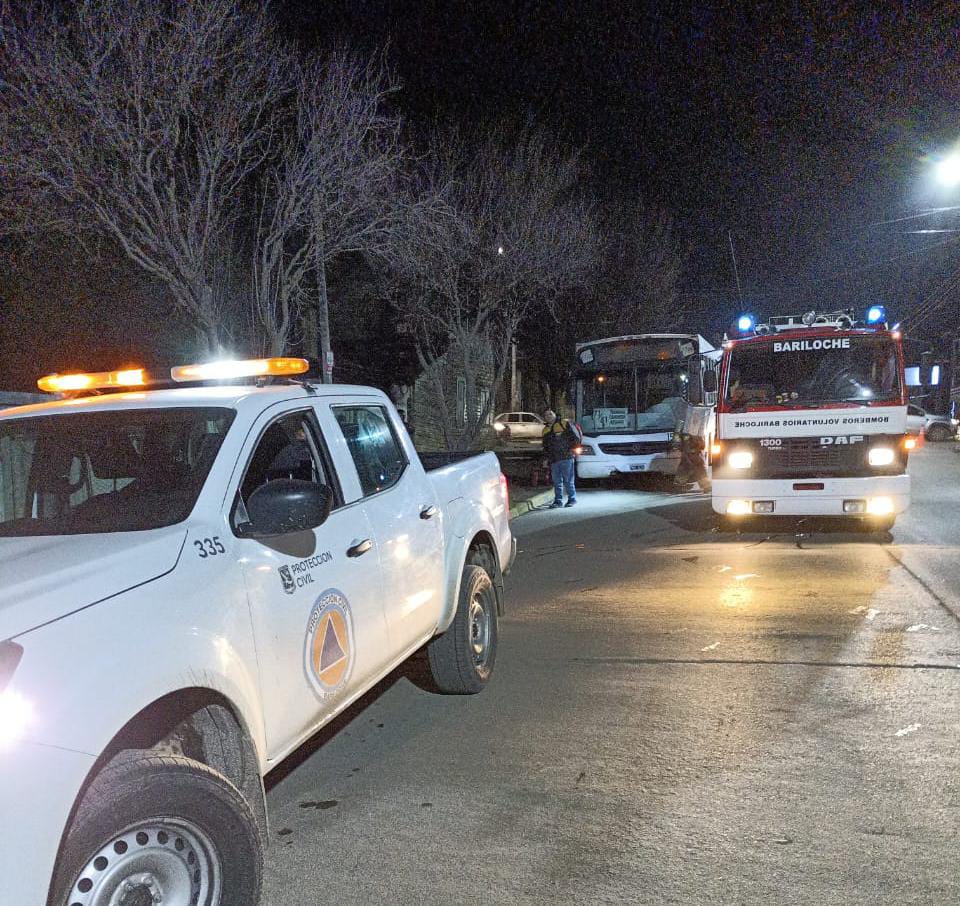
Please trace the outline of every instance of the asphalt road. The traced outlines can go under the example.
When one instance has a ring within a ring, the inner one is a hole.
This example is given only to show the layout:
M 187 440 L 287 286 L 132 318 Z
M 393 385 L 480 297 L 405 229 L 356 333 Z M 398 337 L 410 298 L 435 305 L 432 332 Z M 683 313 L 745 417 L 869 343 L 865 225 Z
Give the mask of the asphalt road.
M 264 900 L 270 906 L 341 904 L 747 903 L 778 904 L 956 903 L 960 898 L 960 597 L 960 458 L 951 445 L 930 446 L 913 457 L 914 504 L 889 535 L 834 531 L 822 524 L 775 525 L 745 535 L 719 531 L 705 498 L 628 490 L 583 492 L 575 509 L 530 513 L 514 522 L 522 552 L 512 575 L 495 679 L 481 696 L 459 699 L 430 693 L 419 660 L 394 675 L 274 775 L 269 796 L 273 835 Z

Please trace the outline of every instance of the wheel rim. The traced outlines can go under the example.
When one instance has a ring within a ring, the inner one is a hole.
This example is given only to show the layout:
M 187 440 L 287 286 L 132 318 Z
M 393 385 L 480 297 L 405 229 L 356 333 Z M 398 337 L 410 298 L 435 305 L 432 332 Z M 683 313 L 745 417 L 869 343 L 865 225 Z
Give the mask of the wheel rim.
M 477 668 L 484 668 L 489 657 L 491 628 L 491 615 L 486 605 L 486 601 L 478 594 L 471 599 L 469 614 L 470 643 L 474 664 Z
M 152 819 L 132 826 L 113 838 L 91 857 L 76 877 L 66 906 L 215 906 L 219 904 L 222 872 L 219 855 L 209 836 L 193 823 L 185 820 Z

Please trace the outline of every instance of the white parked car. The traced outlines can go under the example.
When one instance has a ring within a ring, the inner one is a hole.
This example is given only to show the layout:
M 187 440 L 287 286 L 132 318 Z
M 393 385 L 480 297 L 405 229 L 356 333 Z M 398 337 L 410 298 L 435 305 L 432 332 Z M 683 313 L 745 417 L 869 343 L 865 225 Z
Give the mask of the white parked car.
M 504 575 L 513 557 L 505 482 L 492 452 L 424 469 L 388 397 L 371 388 L 262 382 L 258 386 L 221 384 L 79 397 L 0 412 L 0 902 L 5 906 L 96 906 L 161 903 L 165 906 L 255 906 L 268 827 L 262 776 L 423 644 L 440 691 L 473 694 L 484 687 L 495 664 Z M 119 373 L 72 379 L 67 387 L 116 387 Z M 259 365 L 256 374 L 290 374 L 290 366 Z M 235 362 L 218 374 L 249 374 Z
M 927 440 L 934 442 L 946 441 L 956 438 L 960 421 L 949 416 L 932 414 L 915 405 L 909 405 L 907 416 L 907 433 L 915 435 L 923 434 Z
M 494 427 L 498 434 L 498 439 L 504 442 L 511 441 L 541 441 L 544 423 L 541 416 L 531 412 L 506 412 L 498 415 L 494 418 Z

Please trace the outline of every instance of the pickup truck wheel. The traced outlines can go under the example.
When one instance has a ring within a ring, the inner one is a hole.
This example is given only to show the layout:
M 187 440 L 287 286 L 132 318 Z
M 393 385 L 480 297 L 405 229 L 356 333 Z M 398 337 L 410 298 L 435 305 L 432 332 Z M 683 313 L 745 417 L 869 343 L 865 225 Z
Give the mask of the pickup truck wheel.
M 495 661 L 498 639 L 498 622 L 496 593 L 491 578 L 485 569 L 477 565 L 469 564 L 464 567 L 456 615 L 452 623 L 444 633 L 430 642 L 427 650 L 433 678 L 440 691 L 450 694 L 475 694 L 483 689 L 491 676 Z
M 65 839 L 48 901 L 49 906 L 185 906 L 256 906 L 260 898 L 262 851 L 256 819 L 241 794 L 226 778 L 199 762 L 180 756 L 158 755 L 141 750 L 121 754 L 94 779 L 82 800 Z

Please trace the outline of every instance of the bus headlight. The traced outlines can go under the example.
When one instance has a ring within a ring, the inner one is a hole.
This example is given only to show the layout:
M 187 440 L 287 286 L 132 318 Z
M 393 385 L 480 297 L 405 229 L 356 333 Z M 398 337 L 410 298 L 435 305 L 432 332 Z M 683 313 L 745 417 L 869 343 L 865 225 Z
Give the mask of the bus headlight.
M 887 466 L 893 463 L 895 458 L 895 454 L 893 449 L 889 447 L 875 447 L 870 449 L 868 459 L 870 465 L 876 467 Z
M 728 459 L 729 468 L 740 470 L 751 469 L 753 462 L 753 452 L 746 450 L 738 450 L 730 453 Z

